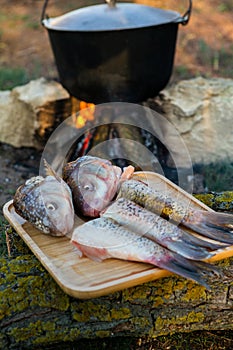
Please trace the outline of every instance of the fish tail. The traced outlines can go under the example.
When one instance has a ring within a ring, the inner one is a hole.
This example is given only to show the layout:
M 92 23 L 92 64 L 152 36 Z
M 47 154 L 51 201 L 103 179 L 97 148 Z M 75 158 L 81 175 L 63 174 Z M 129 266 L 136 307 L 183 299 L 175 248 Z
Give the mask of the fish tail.
M 162 243 L 169 249 L 175 252 L 177 252 L 181 255 L 189 259 L 194 260 L 202 260 L 207 259 L 211 257 L 216 253 L 213 251 L 226 246 L 222 243 L 213 242 L 207 240 L 196 237 L 182 230 L 179 230 L 180 233 L 179 238 L 173 240 L 171 236 L 165 239 L 164 238 Z
M 211 257 L 216 253 L 212 252 L 211 252 L 206 249 L 202 247 L 193 245 L 192 243 L 181 240 L 174 241 L 170 240 L 171 241 L 166 242 L 166 247 L 172 251 L 177 252 L 184 257 L 193 260 L 202 260 L 207 259 Z
M 225 243 L 221 242 L 221 243 L 214 241 L 207 240 L 203 237 L 199 236 L 199 237 L 193 235 L 193 234 L 183 231 L 183 235 L 182 237 L 183 241 L 192 243 L 193 245 L 197 245 L 201 247 L 206 248 L 210 250 L 214 250 L 226 247 L 229 244 Z
M 185 216 L 181 223 L 181 224 L 206 237 L 225 243 L 229 244 L 233 244 L 233 215 L 224 213 L 213 212 L 203 211 L 195 211 Z
M 164 259 L 154 263 L 156 265 L 162 268 L 170 271 L 183 277 L 193 280 L 202 285 L 209 290 L 211 289 L 206 280 L 206 276 L 215 275 L 220 276 L 219 270 L 214 266 L 205 262 L 199 261 L 192 261 L 181 256 L 175 253 L 168 252 L 164 258 Z

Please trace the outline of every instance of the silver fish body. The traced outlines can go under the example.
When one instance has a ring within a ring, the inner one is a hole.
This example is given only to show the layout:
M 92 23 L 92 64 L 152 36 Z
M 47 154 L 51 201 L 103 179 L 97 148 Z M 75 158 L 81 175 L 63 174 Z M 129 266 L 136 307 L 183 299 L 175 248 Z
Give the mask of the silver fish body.
M 196 210 L 188 206 L 187 203 L 178 202 L 168 195 L 155 190 L 148 186 L 143 182 L 132 179 L 122 182 L 118 195 L 118 198 L 123 197 L 128 199 L 138 204 L 148 210 L 159 215 L 173 223 L 190 229 L 206 237 L 228 244 L 233 244 L 233 215 L 224 213 L 211 212 L 200 210 Z
M 110 161 L 101 158 L 89 156 L 83 156 L 72 162 L 66 164 L 63 171 L 63 177 L 72 190 L 73 200 L 76 214 L 93 217 L 99 217 L 102 210 L 103 211 L 118 194 L 117 198 L 123 197 L 132 201 L 144 208 L 162 217 L 173 224 L 186 228 L 218 242 L 225 244 L 233 244 L 233 215 L 222 213 L 210 212 L 202 210 L 196 210 L 189 207 L 189 203 L 186 201 L 174 199 L 172 195 L 158 191 L 148 186 L 141 181 L 131 179 L 131 176 L 124 176 L 120 168 L 112 165 Z
M 205 279 L 206 273 L 216 273 L 217 269 L 213 266 L 204 262 L 189 260 L 165 248 L 145 237 L 138 235 L 108 218 L 101 217 L 90 221 L 76 228 L 73 233 L 71 241 L 78 250 L 80 256 L 84 255 L 95 261 L 101 261 L 110 258 L 114 258 L 133 261 L 149 263 L 160 268 L 163 268 L 187 278 L 191 279 L 203 285 L 208 288 L 208 285 Z
M 25 182 L 25 184 L 21 185 L 16 191 L 13 202 L 14 207 L 17 213 L 34 226 L 44 233 L 56 236 L 63 236 L 69 233 L 73 229 L 74 221 L 74 209 L 73 207 L 71 191 L 67 184 L 60 178 L 50 175 L 45 177 L 39 176 L 33 177 Z
M 157 215 L 129 200 L 124 198 L 120 198 L 115 201 L 102 212 L 101 216 L 115 220 L 119 224 L 140 235 L 148 238 L 173 251 L 174 251 L 187 258 L 197 260 L 201 260 L 209 258 L 214 254 L 209 251 L 209 249 L 213 250 L 221 247 L 221 245 L 198 238 L 184 231 Z

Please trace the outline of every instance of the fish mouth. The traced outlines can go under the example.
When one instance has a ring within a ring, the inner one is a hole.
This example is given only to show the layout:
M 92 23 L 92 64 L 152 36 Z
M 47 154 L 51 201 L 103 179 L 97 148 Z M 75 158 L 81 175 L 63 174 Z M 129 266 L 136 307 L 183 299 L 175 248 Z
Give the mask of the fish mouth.
M 53 226 L 50 231 L 51 233 L 51 235 L 59 237 L 66 236 L 72 232 L 74 225 L 74 219 L 69 216 L 65 216 L 61 218 L 59 223 L 56 225 L 57 224 L 53 224 Z

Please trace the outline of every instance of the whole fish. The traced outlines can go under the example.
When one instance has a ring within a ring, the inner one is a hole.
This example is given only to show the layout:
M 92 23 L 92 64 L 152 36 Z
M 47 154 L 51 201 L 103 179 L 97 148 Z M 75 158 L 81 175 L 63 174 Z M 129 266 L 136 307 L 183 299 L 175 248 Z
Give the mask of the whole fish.
M 79 215 L 81 214 L 85 216 L 98 217 L 100 212 L 106 207 L 115 196 L 118 190 L 119 183 L 123 175 L 121 168 L 113 165 L 110 161 L 96 157 L 90 156 L 83 156 L 72 162 L 66 164 L 63 169 L 63 178 L 71 189 L 73 197 L 73 201 L 76 213 Z M 132 169 L 130 173 L 134 172 L 132 167 Z
M 184 231 L 157 215 L 129 200 L 124 198 L 119 198 L 104 210 L 101 214 L 102 217 L 110 218 L 126 228 L 140 235 L 148 238 L 175 252 L 179 252 L 179 254 L 187 258 L 197 260 L 201 260 L 209 258 L 214 254 L 207 249 L 215 250 L 223 246 L 216 243 L 203 240 Z
M 76 228 L 73 233 L 71 241 L 76 247 L 80 256 L 84 255 L 95 261 L 101 261 L 110 258 L 114 258 L 133 261 L 149 263 L 161 268 L 168 270 L 186 278 L 191 279 L 201 284 L 207 288 L 209 287 L 205 279 L 206 273 L 218 273 L 218 270 L 213 266 L 207 263 L 198 261 L 191 261 L 175 253 L 170 251 L 156 243 L 145 237 L 138 235 L 108 218 L 101 217 L 90 221 Z
M 74 223 L 74 210 L 71 191 L 68 185 L 59 177 L 56 174 L 46 162 L 46 165 L 48 176 L 44 177 L 40 176 L 33 177 L 29 179 L 17 189 L 13 200 L 13 204 L 16 212 L 26 220 L 45 234 L 49 234 L 55 236 L 63 236 L 69 233 L 73 229 Z
M 168 195 L 155 190 L 140 181 L 131 179 L 122 182 L 119 190 L 118 198 L 123 197 L 128 199 L 136 203 L 146 209 L 157 214 L 173 223 L 190 229 L 206 237 L 228 244 L 233 244 L 233 215 L 224 213 L 212 212 L 197 210 L 190 208 L 181 201 L 178 202 Z

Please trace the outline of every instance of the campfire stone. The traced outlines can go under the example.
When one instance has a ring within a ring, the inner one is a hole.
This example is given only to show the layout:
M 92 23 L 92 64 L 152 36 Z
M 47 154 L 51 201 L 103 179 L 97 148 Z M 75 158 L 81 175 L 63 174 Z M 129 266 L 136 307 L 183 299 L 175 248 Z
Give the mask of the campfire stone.
M 204 164 L 212 163 L 224 160 L 233 160 L 233 80 L 229 79 L 218 78 L 206 79 L 200 77 L 195 79 L 185 80 L 180 82 L 162 91 L 156 99 L 163 109 L 165 116 L 174 126 L 178 131 L 189 151 L 192 162 Z M 176 159 L 182 167 L 182 151 L 176 147 L 176 141 L 175 138 L 173 147 L 177 150 Z M 173 136 L 170 129 L 164 131 L 164 143 L 168 142 Z
M 199 163 L 206 164 L 226 159 L 233 160 L 233 80 L 220 78 L 212 79 L 199 78 L 181 81 L 165 89 L 153 101 L 160 105 L 165 117 L 172 123 L 185 143 L 193 163 Z M 0 142 L 4 142 L 17 147 L 32 147 L 43 148 L 49 136 L 59 123 L 78 109 L 78 101 L 73 97 L 57 82 L 40 78 L 25 85 L 17 87 L 9 91 L 0 91 Z M 183 161 L 183 150 L 177 137 L 177 132 L 172 132 L 172 127 L 166 128 L 166 122 L 163 131 L 163 138 L 164 144 L 172 145 L 176 165 L 180 167 L 184 166 Z M 171 167 L 174 159 L 170 159 Z
M 1 125 L 0 134 L 0 142 L 4 142 L 12 145 L 16 147 L 40 147 L 41 145 L 39 139 L 43 135 L 44 129 L 53 125 L 53 120 L 57 111 L 57 107 L 58 101 L 66 101 L 70 99 L 68 92 L 58 83 L 54 81 L 47 81 L 44 77 L 36 80 L 32 81 L 25 85 L 17 87 L 9 91 L 0 91 L 0 121 Z M 48 108 L 52 116 L 48 119 Z M 46 114 L 46 118 L 42 116 Z

